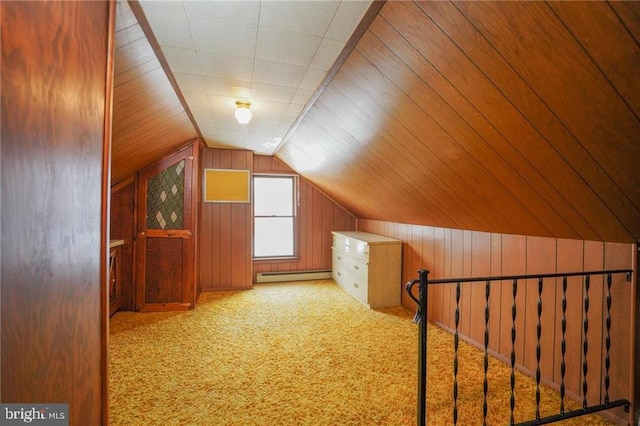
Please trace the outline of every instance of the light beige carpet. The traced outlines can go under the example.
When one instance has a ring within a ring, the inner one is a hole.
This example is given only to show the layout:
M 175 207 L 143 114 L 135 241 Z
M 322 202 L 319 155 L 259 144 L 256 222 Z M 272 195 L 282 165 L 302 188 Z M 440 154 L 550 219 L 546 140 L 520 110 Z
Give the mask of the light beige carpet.
M 261 284 L 248 291 L 203 293 L 195 310 L 176 313 L 145 313 L 119 312 L 112 318 L 110 328 L 110 421 L 112 425 L 415 425 L 416 418 L 417 325 L 410 321 L 414 313 L 400 307 L 371 311 L 328 280 L 296 283 Z M 435 327 L 429 329 L 428 408 L 428 425 L 452 425 L 452 335 Z M 462 343 L 460 350 L 460 369 L 459 425 L 482 424 L 482 352 Z M 509 367 L 492 359 L 489 374 L 491 378 L 488 424 L 509 424 Z M 533 381 L 518 373 L 516 422 L 534 417 Z M 559 403 L 556 392 L 543 388 L 544 414 L 557 413 Z M 606 424 L 597 414 L 562 424 Z

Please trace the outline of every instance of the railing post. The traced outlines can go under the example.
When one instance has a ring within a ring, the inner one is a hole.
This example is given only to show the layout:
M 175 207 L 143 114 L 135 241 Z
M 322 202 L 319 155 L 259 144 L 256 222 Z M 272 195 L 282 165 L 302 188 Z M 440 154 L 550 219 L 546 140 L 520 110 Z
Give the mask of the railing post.
M 418 271 L 420 280 L 419 287 L 419 296 L 421 316 L 419 324 L 419 352 L 418 357 L 419 361 L 418 372 L 418 411 L 417 424 L 420 426 L 426 426 L 426 393 L 427 371 L 427 305 L 428 293 L 427 289 L 428 285 L 428 270 L 422 269 Z
M 419 275 L 419 279 L 410 281 L 406 284 L 405 289 L 408 295 L 417 305 L 417 311 L 414 317 L 413 321 L 418 324 L 418 374 L 417 397 L 417 426 L 426 426 L 426 392 L 427 370 L 427 304 L 428 270 L 418 270 Z M 413 294 L 413 286 L 418 283 L 418 299 Z

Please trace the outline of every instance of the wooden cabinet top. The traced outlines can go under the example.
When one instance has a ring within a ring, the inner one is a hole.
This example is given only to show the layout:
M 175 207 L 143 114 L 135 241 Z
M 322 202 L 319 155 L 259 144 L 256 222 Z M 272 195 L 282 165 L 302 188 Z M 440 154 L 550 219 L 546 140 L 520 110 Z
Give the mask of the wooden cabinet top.
M 332 234 L 336 235 L 340 235 L 345 237 L 350 238 L 364 242 L 368 244 L 397 244 L 402 242 L 396 239 L 391 238 L 375 234 L 365 232 L 351 231 L 339 232 L 341 231 L 332 231 Z

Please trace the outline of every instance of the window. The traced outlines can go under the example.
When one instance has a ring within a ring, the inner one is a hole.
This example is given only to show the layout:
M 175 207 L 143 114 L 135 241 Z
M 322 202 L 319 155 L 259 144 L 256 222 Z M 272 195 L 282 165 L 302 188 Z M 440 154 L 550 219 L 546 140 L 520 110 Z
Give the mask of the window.
M 255 175 L 253 179 L 254 201 L 254 258 L 295 257 L 296 225 L 296 177 L 288 175 Z

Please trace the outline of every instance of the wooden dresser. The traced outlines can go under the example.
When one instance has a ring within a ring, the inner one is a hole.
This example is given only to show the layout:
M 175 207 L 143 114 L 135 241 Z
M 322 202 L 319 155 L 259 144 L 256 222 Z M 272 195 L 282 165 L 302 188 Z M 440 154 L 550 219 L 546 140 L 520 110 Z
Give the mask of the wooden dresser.
M 333 231 L 332 260 L 332 278 L 349 293 L 366 305 L 372 308 L 401 305 L 401 279 L 402 241 L 374 234 L 362 232 L 339 232 Z

